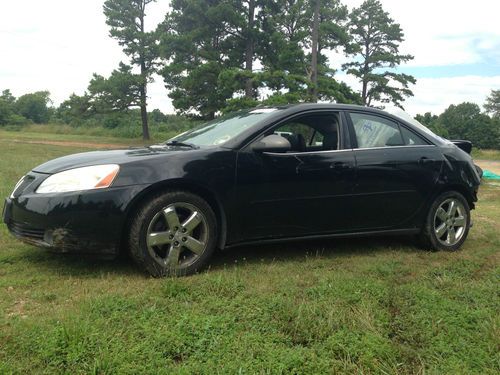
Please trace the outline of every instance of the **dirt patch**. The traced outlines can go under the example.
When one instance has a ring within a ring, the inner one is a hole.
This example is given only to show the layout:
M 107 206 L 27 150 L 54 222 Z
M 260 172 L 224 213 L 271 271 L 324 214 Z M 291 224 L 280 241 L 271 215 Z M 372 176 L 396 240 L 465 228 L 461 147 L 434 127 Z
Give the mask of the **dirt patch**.
M 484 160 L 476 160 L 475 158 L 474 163 L 476 164 L 484 170 L 488 170 L 496 174 L 500 174 L 500 161 Z
M 53 145 L 60 146 L 73 146 L 77 147 L 96 148 L 127 148 L 128 146 L 123 144 L 103 143 L 78 142 L 68 141 L 52 141 L 38 140 L 34 141 L 28 140 L 20 140 L 14 139 L 12 142 L 18 143 L 35 144 Z

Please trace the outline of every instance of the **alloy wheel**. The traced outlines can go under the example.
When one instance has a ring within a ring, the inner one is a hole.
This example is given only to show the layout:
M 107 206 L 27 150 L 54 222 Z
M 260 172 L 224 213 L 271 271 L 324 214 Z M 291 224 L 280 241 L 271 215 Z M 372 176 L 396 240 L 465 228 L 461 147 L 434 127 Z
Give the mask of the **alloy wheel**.
M 175 203 L 164 208 L 153 217 L 148 227 L 146 240 L 148 251 L 153 258 L 160 266 L 172 269 L 180 269 L 188 267 L 201 257 L 207 247 L 208 239 L 208 226 L 206 218 L 200 210 L 192 204 L 186 203 Z
M 466 231 L 467 219 L 467 212 L 462 202 L 455 198 L 450 198 L 443 201 L 439 206 L 434 216 L 434 230 L 436 237 L 440 243 L 446 246 L 452 246 L 458 243 L 461 239 Z

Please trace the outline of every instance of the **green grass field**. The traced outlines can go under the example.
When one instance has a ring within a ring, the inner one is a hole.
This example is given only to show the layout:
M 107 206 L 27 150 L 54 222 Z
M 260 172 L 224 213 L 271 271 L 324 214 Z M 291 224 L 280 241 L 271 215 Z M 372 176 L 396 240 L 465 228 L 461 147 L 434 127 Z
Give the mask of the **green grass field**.
M 442 374 L 498 374 L 500 370 L 500 225 L 500 184 L 486 183 L 480 189 L 480 200 L 473 214 L 474 226 L 462 250 L 456 253 L 423 251 L 416 247 L 411 238 L 370 238 L 246 247 L 217 254 L 209 270 L 198 275 L 176 279 L 152 279 L 140 272 L 126 259 L 112 262 L 54 255 L 21 243 L 9 235 L 4 224 L 0 224 L 0 374 L 19 373 L 112 374 L 229 373 L 254 374 L 307 373 Z M 18 178 L 39 163 L 58 156 L 90 149 L 85 147 L 27 143 L 38 139 L 75 142 L 95 141 L 99 143 L 124 144 L 124 139 L 0 132 L 0 197 L 7 197 Z

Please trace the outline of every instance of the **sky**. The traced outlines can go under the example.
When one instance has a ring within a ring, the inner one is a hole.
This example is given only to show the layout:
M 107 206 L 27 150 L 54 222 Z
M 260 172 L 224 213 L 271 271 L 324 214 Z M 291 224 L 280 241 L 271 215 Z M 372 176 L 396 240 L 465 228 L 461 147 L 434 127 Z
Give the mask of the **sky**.
M 500 89 L 500 27 L 498 21 L 500 10 L 500 0 L 476 0 L 472 3 L 454 0 L 381 0 L 384 8 L 401 26 L 406 37 L 400 48 L 401 52 L 414 55 L 415 59 L 403 65 L 398 70 L 416 76 L 417 82 L 412 88 L 415 96 L 405 101 L 404 107 L 411 114 L 430 112 L 439 114 L 451 104 L 457 104 L 466 101 L 482 104 L 492 89 Z M 102 10 L 103 0 L 20 0 L 12 1 L 0 0 L 0 90 L 10 89 L 15 96 L 39 90 L 49 90 L 55 106 L 73 94 L 83 94 L 94 72 L 106 76 L 122 61 L 127 61 L 116 41 L 110 37 Z M 175 112 L 160 77 L 155 77 L 155 82 L 148 86 L 149 109 L 158 108 L 167 113 Z M 169 5 L 169 0 L 159 0 L 149 6 L 146 22 L 149 28 L 153 28 L 162 21 Z M 339 71 L 336 77 L 357 89 L 361 86 L 354 78 Z M 341 54 L 331 54 L 330 59 L 332 66 L 339 68 L 347 59 Z M 345 4 L 351 8 L 360 5 L 363 0 L 345 0 Z

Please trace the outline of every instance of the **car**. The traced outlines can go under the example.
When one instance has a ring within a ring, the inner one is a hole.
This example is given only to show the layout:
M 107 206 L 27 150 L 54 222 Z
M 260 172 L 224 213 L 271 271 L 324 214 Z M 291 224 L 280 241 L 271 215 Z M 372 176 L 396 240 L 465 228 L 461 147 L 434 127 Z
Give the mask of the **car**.
M 126 248 L 137 264 L 153 276 L 188 275 L 203 269 L 216 249 L 224 249 L 246 244 L 381 234 L 416 235 L 425 246 L 437 250 L 457 250 L 466 240 L 471 224 L 470 210 L 474 209 L 482 171 L 472 163 L 470 142 L 445 140 L 408 116 L 391 114 L 377 109 L 351 105 L 310 103 L 306 104 L 248 109 L 223 116 L 177 136 L 162 144 L 147 147 L 81 153 L 58 158 L 39 165 L 22 177 L 5 203 L 3 217 L 11 233 L 29 243 L 64 253 L 84 252 L 113 258 Z

